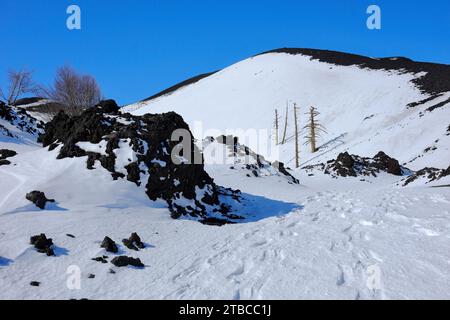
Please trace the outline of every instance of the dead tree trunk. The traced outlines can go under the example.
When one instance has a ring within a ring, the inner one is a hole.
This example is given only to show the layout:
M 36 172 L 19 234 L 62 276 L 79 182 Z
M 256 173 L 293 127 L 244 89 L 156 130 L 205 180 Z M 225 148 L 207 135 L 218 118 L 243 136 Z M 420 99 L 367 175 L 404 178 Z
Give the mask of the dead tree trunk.
M 309 111 L 310 112 L 306 113 L 309 117 L 309 123 L 303 128 L 308 130 L 309 131 L 309 135 L 305 136 L 306 140 L 305 144 L 309 144 L 311 148 L 311 152 L 313 153 L 317 151 L 316 142 L 321 133 L 326 133 L 326 131 L 324 127 L 318 122 L 317 117 L 320 113 L 315 108 L 311 106 Z
M 275 133 L 275 142 L 277 146 L 279 143 L 279 136 L 278 138 L 279 130 L 279 118 L 278 111 L 279 110 L 275 109 L 275 119 L 274 123 Z
M 310 112 L 310 121 L 309 125 L 310 131 L 310 141 L 311 153 L 317 152 L 316 151 L 316 140 L 315 125 L 314 120 L 315 122 L 314 115 L 314 109 L 315 108 L 311 107 Z
M 294 105 L 294 115 L 295 133 L 295 165 L 297 169 L 300 166 L 299 161 L 299 137 L 298 122 L 297 111 L 298 109 L 295 102 Z
M 282 140 L 282 144 L 284 144 L 286 141 L 287 128 L 288 122 L 288 102 L 286 106 L 285 122 L 283 136 Z

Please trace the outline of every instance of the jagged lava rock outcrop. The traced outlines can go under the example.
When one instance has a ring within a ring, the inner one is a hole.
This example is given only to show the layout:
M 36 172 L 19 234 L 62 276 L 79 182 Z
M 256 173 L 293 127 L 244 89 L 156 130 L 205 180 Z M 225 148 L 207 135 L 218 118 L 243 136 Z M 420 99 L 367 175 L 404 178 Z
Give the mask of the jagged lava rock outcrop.
M 39 208 L 42 210 L 44 210 L 47 202 L 55 203 L 54 202 L 56 201 L 54 199 L 50 199 L 46 198 L 45 193 L 40 191 L 33 191 L 26 194 L 26 199 L 33 203 Z
M 351 155 L 347 152 L 340 153 L 336 159 L 330 160 L 325 164 L 323 163 L 303 167 L 307 172 L 315 170 L 323 171 L 323 173 L 328 174 L 335 178 L 339 177 L 344 177 L 371 176 L 376 177 L 381 172 L 389 173 L 393 175 L 400 176 L 410 172 L 410 170 L 401 166 L 397 160 L 388 156 L 384 152 L 380 151 L 373 158 L 363 157 L 356 155 Z
M 278 176 L 282 177 L 290 184 L 299 184 L 299 180 L 292 175 L 284 165 L 282 162 L 277 161 L 271 162 L 267 160 L 261 155 L 253 151 L 248 147 L 240 143 L 238 137 L 230 135 L 223 135 L 216 138 L 210 137 L 206 137 L 202 142 L 202 146 L 207 164 L 227 164 L 231 170 L 241 170 L 248 177 L 257 177 Z
M 434 182 L 445 180 L 443 178 L 450 176 L 450 166 L 446 169 L 440 169 L 432 167 L 426 167 L 415 172 L 402 181 L 402 185 L 405 186 L 412 184 L 418 184 L 422 183 L 427 184 Z M 447 181 L 450 182 L 450 180 Z
M 86 110 L 79 115 L 71 116 L 61 112 L 45 125 L 45 131 L 37 140 L 50 150 L 58 149 L 58 159 L 87 156 L 87 169 L 95 169 L 97 162 L 111 173 L 113 179 L 126 179 L 138 185 L 146 183 L 146 193 L 151 200 L 163 199 L 167 202 L 173 218 L 177 218 L 183 215 L 196 218 L 202 222 L 210 221 L 211 217 L 230 222 L 241 218 L 230 213 L 232 207 L 220 201 L 219 196 L 229 196 L 239 201 L 239 192 L 217 186 L 204 169 L 203 163 L 197 164 L 181 161 L 181 164 L 175 164 L 171 158 L 172 151 L 180 142 L 171 140 L 173 131 L 183 129 L 190 133 L 189 127 L 179 115 L 173 112 L 162 114 L 148 114 L 141 116 L 118 113 L 119 109 L 113 100 L 102 101 L 97 107 Z M 202 159 L 202 155 L 195 144 L 191 133 L 190 146 L 190 159 Z M 189 159 L 189 154 L 181 152 L 180 159 Z
M 37 120 L 28 114 L 25 110 L 15 107 L 8 106 L 4 102 L 0 101 L 0 120 L 3 120 L 10 124 L 14 126 L 21 131 L 35 136 L 42 132 L 43 127 L 43 123 Z M 16 134 L 7 129 L 6 127 L 0 124 L 0 134 L 12 138 L 17 138 Z

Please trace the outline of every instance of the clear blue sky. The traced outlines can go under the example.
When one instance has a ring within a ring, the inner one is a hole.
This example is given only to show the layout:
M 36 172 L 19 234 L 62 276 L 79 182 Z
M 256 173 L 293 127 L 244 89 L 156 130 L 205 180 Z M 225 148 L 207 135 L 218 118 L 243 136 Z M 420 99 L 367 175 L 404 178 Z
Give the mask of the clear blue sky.
M 115 99 L 121 104 L 133 102 L 149 96 L 191 76 L 221 68 L 260 52 L 280 47 L 304 47 L 337 50 L 376 57 L 389 56 L 406 56 L 416 60 L 437 62 L 450 64 L 450 0 L 411 1 L 401 0 L 334 0 L 330 1 L 274 0 L 138 0 L 122 1 L 100 0 L 29 0 L 0 0 L 0 37 L 2 44 L 0 48 L 0 85 L 4 86 L 7 70 L 13 68 L 27 68 L 34 71 L 36 80 L 45 84 L 50 83 L 58 66 L 69 64 L 81 72 L 89 73 L 95 76 L 100 84 L 106 97 Z M 382 11 L 382 29 L 374 31 L 366 28 L 366 10 L 369 4 L 378 4 Z M 69 31 L 66 27 L 66 10 L 71 3 L 81 7 L 82 30 Z

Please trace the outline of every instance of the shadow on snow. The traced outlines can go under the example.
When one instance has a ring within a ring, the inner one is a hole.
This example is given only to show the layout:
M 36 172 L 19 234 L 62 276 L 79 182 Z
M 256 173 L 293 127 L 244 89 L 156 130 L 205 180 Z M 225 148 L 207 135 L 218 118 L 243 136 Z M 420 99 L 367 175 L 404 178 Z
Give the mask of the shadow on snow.
M 17 208 L 14 210 L 4 213 L 7 214 L 23 213 L 28 212 L 36 212 L 55 211 L 68 211 L 68 209 L 60 207 L 57 202 L 53 203 L 47 203 L 46 207 L 42 210 L 34 205 L 35 204 L 29 204 L 25 206 Z
M 290 213 L 296 211 L 303 209 L 302 205 L 295 203 L 286 202 L 278 200 L 270 199 L 262 196 L 258 196 L 245 193 L 242 193 L 242 198 L 241 203 L 237 205 L 234 203 L 228 203 L 237 210 L 232 213 L 234 213 L 245 218 L 238 223 L 243 223 L 254 222 L 273 217 L 277 217 L 285 215 Z

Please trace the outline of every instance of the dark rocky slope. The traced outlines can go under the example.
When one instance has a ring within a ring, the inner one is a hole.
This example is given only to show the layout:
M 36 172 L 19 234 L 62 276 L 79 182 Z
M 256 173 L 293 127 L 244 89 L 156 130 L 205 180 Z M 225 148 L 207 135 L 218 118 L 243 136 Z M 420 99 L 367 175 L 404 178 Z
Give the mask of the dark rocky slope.
M 431 167 L 426 167 L 422 169 L 415 172 L 402 181 L 402 185 L 405 186 L 421 181 L 425 183 L 426 184 L 437 181 L 441 179 L 450 175 L 450 166 L 446 169 L 439 169 Z
M 42 123 L 31 116 L 23 109 L 6 105 L 4 102 L 0 101 L 0 119 L 16 127 L 21 131 L 33 135 L 37 135 L 42 132 L 43 127 Z M 11 138 L 18 138 L 16 134 L 7 129 L 5 126 L 0 123 L 0 135 L 2 135 Z
M 238 137 L 222 135 L 216 138 L 208 137 L 203 140 L 203 150 L 208 151 L 208 148 L 216 143 L 223 147 L 225 150 L 223 159 L 216 159 L 223 163 L 230 164 L 230 170 L 240 170 L 245 173 L 247 177 L 259 177 L 275 175 L 284 177 L 289 184 L 299 184 L 299 182 L 287 169 L 282 162 L 276 161 L 272 163 L 264 158 L 263 156 L 256 153 L 246 146 L 240 143 Z

